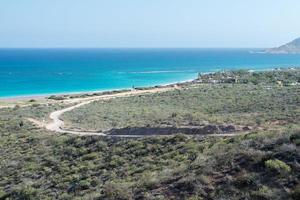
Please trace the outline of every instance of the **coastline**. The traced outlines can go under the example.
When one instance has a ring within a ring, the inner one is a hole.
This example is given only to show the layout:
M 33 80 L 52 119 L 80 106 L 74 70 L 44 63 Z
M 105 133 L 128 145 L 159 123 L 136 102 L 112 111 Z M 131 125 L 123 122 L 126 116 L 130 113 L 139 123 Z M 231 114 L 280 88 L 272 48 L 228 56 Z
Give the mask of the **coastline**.
M 135 91 L 131 88 L 121 88 L 119 89 L 98 90 L 85 91 L 79 92 L 70 92 L 52 93 L 46 94 L 26 95 L 17 96 L 5 97 L 0 97 L 0 106 L 2 102 L 3 103 L 13 103 L 19 101 L 41 100 L 47 100 L 50 96 L 67 97 L 75 95 L 82 96 L 80 95 L 93 96 L 98 96 L 103 95 L 106 93 L 121 93 L 130 90 Z M 195 82 L 198 79 L 196 78 L 192 79 L 189 79 L 181 81 L 174 82 L 168 83 L 163 83 L 161 84 L 138 87 L 135 88 L 135 90 L 147 90 L 155 88 L 162 88 L 173 87 L 180 84 L 187 84 Z
M 107 93 L 120 93 L 131 90 L 134 91 L 132 88 L 117 88 L 119 89 L 95 90 L 91 90 L 75 92 L 63 92 L 44 94 L 23 95 L 17 96 L 0 97 L 0 106 L 2 102 L 3 103 L 14 103 L 20 101 L 41 100 L 46 100 L 51 96 L 63 97 L 78 96 L 77 99 L 81 96 L 85 96 L 87 97 L 103 95 Z M 147 90 L 155 88 L 160 88 L 173 87 L 177 85 L 193 83 L 197 81 L 197 77 L 193 78 L 195 79 L 188 79 L 181 81 L 176 81 L 168 83 L 164 83 L 160 84 L 137 87 L 136 86 L 135 90 Z M 255 69 L 257 70 L 249 69 L 245 69 L 246 71 L 253 72 L 260 72 L 278 70 L 291 70 L 300 68 L 300 67 L 296 66 L 291 66 L 289 67 L 277 67 L 262 69 Z M 217 70 L 219 71 L 202 72 L 202 74 L 211 74 L 222 71 L 232 71 L 230 70 Z

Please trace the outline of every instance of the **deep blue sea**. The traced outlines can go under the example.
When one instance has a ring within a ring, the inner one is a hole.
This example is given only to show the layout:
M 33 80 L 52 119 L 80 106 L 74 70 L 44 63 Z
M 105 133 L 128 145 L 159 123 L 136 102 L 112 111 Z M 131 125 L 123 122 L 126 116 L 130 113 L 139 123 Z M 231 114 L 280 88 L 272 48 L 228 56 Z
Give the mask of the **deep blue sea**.
M 198 72 L 209 72 L 230 69 L 243 69 L 260 70 L 281 67 L 300 67 L 300 55 L 291 55 L 285 54 L 281 55 L 269 54 L 250 53 L 250 51 L 256 51 L 259 49 L 0 49 L 0 97 L 5 97 L 48 94 L 81 92 L 86 91 L 95 91 L 117 89 L 146 86 L 151 86 L 193 79 L 197 77 Z

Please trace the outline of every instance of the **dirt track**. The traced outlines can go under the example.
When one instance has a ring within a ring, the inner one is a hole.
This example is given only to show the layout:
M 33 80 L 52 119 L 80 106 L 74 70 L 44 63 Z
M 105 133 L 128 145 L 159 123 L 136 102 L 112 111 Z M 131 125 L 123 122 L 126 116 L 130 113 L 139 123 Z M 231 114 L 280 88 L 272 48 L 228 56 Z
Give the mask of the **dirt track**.
M 108 95 L 96 96 L 98 97 L 80 98 L 76 99 L 66 100 L 67 103 L 72 103 L 81 102 L 77 104 L 51 113 L 50 113 L 49 117 L 52 121 L 48 123 L 41 122 L 35 119 L 29 118 L 28 119 L 29 121 L 42 128 L 46 128 L 47 130 L 59 133 L 66 133 L 78 135 L 82 136 L 89 135 L 93 135 L 108 136 L 104 133 L 96 132 L 78 131 L 74 131 L 63 129 L 64 123 L 62 119 L 61 121 L 61 117 L 64 113 L 80 107 L 86 105 L 95 101 L 104 100 L 120 97 L 126 97 L 135 95 L 146 94 L 156 93 L 169 91 L 174 89 L 174 87 L 166 87 L 164 88 L 157 88 L 146 90 L 135 90 L 127 92 L 120 93 Z M 139 136 L 128 135 L 125 135 L 121 136 L 115 136 L 118 137 L 137 137 Z
M 95 101 L 112 99 L 113 98 L 122 97 L 126 97 L 135 95 L 146 94 L 156 93 L 169 91 L 174 89 L 174 87 L 167 87 L 163 88 L 157 88 L 146 90 L 137 90 L 126 92 L 114 94 L 98 96 L 94 97 L 82 98 L 73 99 L 69 100 L 65 100 L 65 103 L 73 103 L 73 104 L 78 102 L 78 104 L 50 113 L 49 118 L 52 120 L 48 123 L 42 122 L 38 120 L 32 118 L 28 118 L 28 120 L 36 125 L 41 128 L 44 128 L 50 131 L 60 133 L 65 133 L 77 135 L 81 136 L 94 135 L 114 137 L 145 137 L 148 135 L 110 135 L 100 132 L 78 131 L 68 130 L 64 128 L 64 123 L 61 117 L 65 112 L 68 112 L 80 107 L 91 103 Z M 210 134 L 210 136 L 231 136 L 245 134 L 244 132 L 240 132 L 238 133 Z M 158 135 L 150 135 L 153 136 L 160 136 Z

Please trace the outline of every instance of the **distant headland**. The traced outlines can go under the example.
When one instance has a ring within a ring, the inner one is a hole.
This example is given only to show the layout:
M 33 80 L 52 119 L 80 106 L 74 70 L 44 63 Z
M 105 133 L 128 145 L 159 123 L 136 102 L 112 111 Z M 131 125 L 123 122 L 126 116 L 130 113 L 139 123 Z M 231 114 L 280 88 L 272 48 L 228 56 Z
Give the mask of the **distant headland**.
M 300 54 L 300 38 L 298 38 L 284 45 L 274 48 L 266 49 L 264 53 L 279 54 Z

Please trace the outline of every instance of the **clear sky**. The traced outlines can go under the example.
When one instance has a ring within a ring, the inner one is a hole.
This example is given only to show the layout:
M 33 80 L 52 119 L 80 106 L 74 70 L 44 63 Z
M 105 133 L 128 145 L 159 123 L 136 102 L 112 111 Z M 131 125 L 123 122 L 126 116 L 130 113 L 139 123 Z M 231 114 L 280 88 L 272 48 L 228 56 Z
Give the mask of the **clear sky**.
M 0 0 L 0 47 L 273 47 L 287 42 L 300 36 L 300 0 Z

